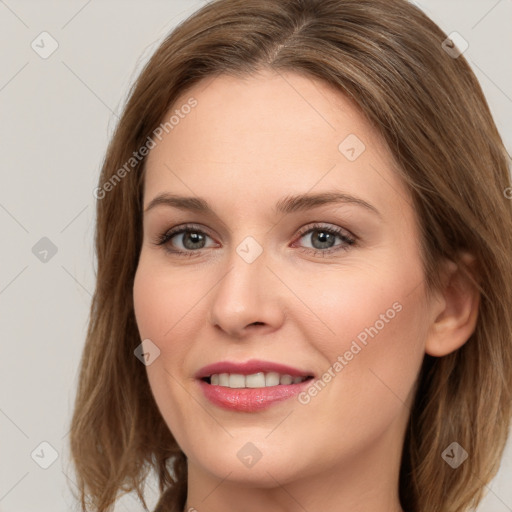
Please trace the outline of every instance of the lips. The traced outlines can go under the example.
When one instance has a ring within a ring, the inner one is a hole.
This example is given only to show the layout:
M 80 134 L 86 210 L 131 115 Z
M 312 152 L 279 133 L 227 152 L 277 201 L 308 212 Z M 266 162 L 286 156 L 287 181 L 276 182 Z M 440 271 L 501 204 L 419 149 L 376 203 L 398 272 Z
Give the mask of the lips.
M 253 359 L 242 363 L 224 361 L 208 365 L 200 369 L 195 376 L 200 389 L 207 400 L 218 407 L 235 412 L 259 412 L 275 404 L 282 403 L 297 395 L 309 385 L 314 377 L 313 372 L 278 363 Z M 211 376 L 215 377 L 215 382 L 212 382 Z M 225 381 L 229 374 L 229 382 Z
M 249 375 L 262 372 L 266 373 L 275 372 L 282 375 L 287 374 L 293 377 L 314 377 L 314 373 L 309 370 L 304 370 L 286 365 L 267 361 L 253 359 L 245 362 L 239 363 L 227 361 L 222 361 L 208 365 L 202 368 L 196 373 L 195 378 L 199 379 L 203 379 L 215 374 L 220 374 L 225 373 L 232 374 Z
M 196 381 L 203 395 L 209 402 L 215 406 L 231 412 L 242 413 L 254 413 L 261 412 L 271 407 L 275 407 L 279 404 L 285 404 L 305 390 L 312 383 L 309 379 L 298 384 L 282 385 L 260 388 L 249 388 L 235 389 L 218 385 L 211 385 L 200 379 Z

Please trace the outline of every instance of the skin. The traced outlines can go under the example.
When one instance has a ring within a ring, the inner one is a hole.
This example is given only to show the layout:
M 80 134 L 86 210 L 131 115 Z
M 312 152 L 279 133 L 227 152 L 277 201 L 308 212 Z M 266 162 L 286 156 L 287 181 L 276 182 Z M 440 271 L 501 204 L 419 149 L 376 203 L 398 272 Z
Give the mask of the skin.
M 399 512 L 398 477 L 402 445 L 420 367 L 425 353 L 441 357 L 466 342 L 475 327 L 478 298 L 452 262 L 445 262 L 445 287 L 427 300 L 420 256 L 418 223 L 410 196 L 394 170 L 392 157 L 382 138 L 348 99 L 325 83 L 293 73 L 262 72 L 244 79 L 222 76 L 199 83 L 176 102 L 165 117 L 193 96 L 199 104 L 149 152 L 145 176 L 144 209 L 161 192 L 205 198 L 216 213 L 204 214 L 160 204 L 143 213 L 144 238 L 134 285 L 135 312 L 141 339 L 150 339 L 160 350 L 160 357 L 146 367 L 151 388 L 164 420 L 188 458 L 188 498 L 185 510 L 208 512 L 245 511 L 307 511 Z M 193 375 L 205 365 L 222 360 L 243 361 L 254 358 L 287 364 L 322 376 L 349 348 L 360 333 L 374 324 L 397 302 L 402 308 L 338 373 L 307 405 L 293 398 L 256 413 L 233 412 L 219 408 L 205 399 Z M 353 203 L 329 204 L 285 215 L 272 213 L 275 202 L 288 195 L 334 191 L 347 193 L 371 204 L 379 214 Z M 176 235 L 166 247 L 197 253 L 190 257 L 174 255 L 154 242 L 161 234 L 185 223 L 197 223 L 206 237 L 203 246 Z M 319 230 L 298 233 L 315 222 L 327 228 L 339 227 L 357 238 L 350 247 L 335 235 L 327 249 Z M 355 134 L 367 147 L 355 161 L 348 160 L 337 147 L 350 134 Z M 250 235 L 264 251 L 250 264 L 237 253 L 237 247 Z M 249 441 L 258 448 L 262 458 L 250 468 L 242 464 L 236 453 Z M 326 250 L 344 246 L 348 249 L 322 255 Z

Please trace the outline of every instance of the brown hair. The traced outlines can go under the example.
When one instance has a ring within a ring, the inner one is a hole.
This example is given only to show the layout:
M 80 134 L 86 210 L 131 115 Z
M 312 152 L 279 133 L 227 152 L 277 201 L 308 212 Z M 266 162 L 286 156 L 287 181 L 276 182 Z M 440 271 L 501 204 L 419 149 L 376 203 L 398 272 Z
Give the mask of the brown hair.
M 186 503 L 187 481 L 186 459 L 161 416 L 150 390 L 144 365 L 133 354 L 140 341 L 133 308 L 132 289 L 142 241 L 142 204 L 144 158 L 125 173 L 118 172 L 154 131 L 175 101 L 202 78 L 223 74 L 244 77 L 262 68 L 291 71 L 327 82 L 354 101 L 385 138 L 410 193 L 420 222 L 425 275 L 430 291 L 439 285 L 439 262 L 446 257 L 464 266 L 459 254 L 465 250 L 476 257 L 481 300 L 476 330 L 461 348 L 441 358 L 425 356 L 404 442 L 399 484 L 400 503 L 407 512 L 461 512 L 480 503 L 485 485 L 496 475 L 507 438 L 511 412 L 512 357 L 512 202 L 504 196 L 510 185 L 507 155 L 479 84 L 463 55 L 453 59 L 441 46 L 447 35 L 416 7 L 403 0 L 216 0 L 207 4 L 179 26 L 160 45 L 136 81 L 109 146 L 99 180 L 96 231 L 97 276 L 70 435 L 71 456 L 75 466 L 82 510 L 110 511 L 120 491 L 135 491 L 146 507 L 143 486 L 150 470 L 156 470 L 162 495 L 156 511 L 182 510 Z M 455 470 L 442 460 L 441 453 L 455 440 L 469 453 L 469 459 Z

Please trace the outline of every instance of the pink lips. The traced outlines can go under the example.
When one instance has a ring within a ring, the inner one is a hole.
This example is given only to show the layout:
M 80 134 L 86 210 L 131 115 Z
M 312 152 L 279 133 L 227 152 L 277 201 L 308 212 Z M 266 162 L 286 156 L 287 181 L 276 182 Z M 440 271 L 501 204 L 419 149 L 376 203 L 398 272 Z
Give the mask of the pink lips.
M 256 412 L 267 408 L 274 404 L 295 396 L 311 384 L 311 379 L 295 384 L 255 388 L 238 388 L 234 389 L 223 386 L 210 384 L 201 379 L 215 374 L 226 373 L 247 375 L 262 372 L 266 373 L 271 372 L 303 377 L 313 376 L 312 372 L 306 371 L 280 364 L 256 360 L 251 360 L 244 363 L 220 362 L 205 366 L 198 371 L 196 375 L 200 387 L 206 398 L 214 404 L 225 409 L 242 412 Z

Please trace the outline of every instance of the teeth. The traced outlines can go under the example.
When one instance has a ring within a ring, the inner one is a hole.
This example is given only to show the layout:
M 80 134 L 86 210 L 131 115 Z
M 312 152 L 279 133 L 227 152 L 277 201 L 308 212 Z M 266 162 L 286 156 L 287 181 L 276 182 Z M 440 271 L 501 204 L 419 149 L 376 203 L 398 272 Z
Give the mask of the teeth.
M 262 371 L 258 373 L 249 375 L 244 378 L 242 378 L 242 381 L 245 381 L 245 386 L 249 388 L 254 388 L 265 387 L 266 385 L 266 380 L 265 375 Z
M 280 379 L 280 384 L 284 385 L 288 385 L 292 383 L 293 379 L 293 377 L 289 375 L 282 375 Z
M 224 373 L 211 375 L 210 382 L 213 385 L 218 385 L 231 388 L 258 388 L 282 385 L 297 384 L 307 379 L 307 377 L 293 377 L 287 374 L 280 375 L 278 372 L 270 372 L 266 373 L 260 372 L 250 375 L 232 374 Z
M 229 374 L 229 382 L 228 387 L 233 388 L 241 388 L 245 387 L 246 381 L 245 377 L 244 375 L 236 374 Z
M 266 374 L 265 381 L 265 386 L 274 386 L 279 385 L 280 381 L 280 377 L 278 373 L 276 372 L 268 372 L 270 373 Z

